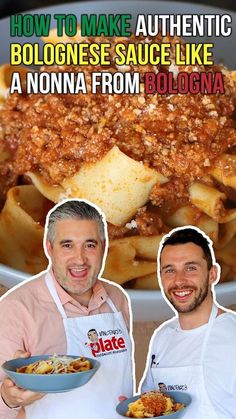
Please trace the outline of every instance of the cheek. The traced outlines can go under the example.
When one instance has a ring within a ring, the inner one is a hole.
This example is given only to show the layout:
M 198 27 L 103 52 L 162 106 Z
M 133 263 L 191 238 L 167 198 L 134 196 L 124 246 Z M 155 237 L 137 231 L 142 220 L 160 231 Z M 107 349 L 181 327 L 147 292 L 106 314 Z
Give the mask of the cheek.
M 164 292 L 168 291 L 169 288 L 171 284 L 171 281 L 164 280 L 166 281 L 162 281 L 162 284 Z
M 55 267 L 58 268 L 62 267 L 66 265 L 67 261 L 68 258 L 64 255 L 60 254 L 57 253 L 52 256 L 52 262 Z
M 95 252 L 97 253 L 91 253 L 89 256 L 90 261 L 94 264 L 95 267 L 100 267 L 100 266 L 102 262 L 102 256 L 100 252 Z

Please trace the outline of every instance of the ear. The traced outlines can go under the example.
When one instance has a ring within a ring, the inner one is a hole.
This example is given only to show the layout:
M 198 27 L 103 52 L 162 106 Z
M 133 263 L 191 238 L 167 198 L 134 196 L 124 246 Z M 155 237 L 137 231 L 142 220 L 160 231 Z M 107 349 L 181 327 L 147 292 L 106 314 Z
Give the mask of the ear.
M 102 247 L 104 253 L 106 246 L 106 240 L 105 238 L 102 242 Z
M 209 284 L 211 285 L 215 283 L 219 278 L 219 272 L 218 267 L 217 265 L 213 265 L 210 269 L 209 274 Z
M 49 240 L 46 240 L 46 247 L 48 255 L 51 257 L 52 252 L 52 248 L 51 244 Z

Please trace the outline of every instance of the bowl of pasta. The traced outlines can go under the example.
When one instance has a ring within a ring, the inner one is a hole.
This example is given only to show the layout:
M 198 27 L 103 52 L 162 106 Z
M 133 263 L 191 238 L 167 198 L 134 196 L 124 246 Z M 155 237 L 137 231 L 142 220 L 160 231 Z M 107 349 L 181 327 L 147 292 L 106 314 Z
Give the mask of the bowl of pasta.
M 85 357 L 58 355 L 41 355 L 27 358 L 19 358 L 6 361 L 2 366 L 2 368 L 6 374 L 8 376 L 14 381 L 16 385 L 22 388 L 37 392 L 53 393 L 69 391 L 73 389 L 84 385 L 90 381 L 99 368 L 100 364 L 97 360 Z
M 66 4 L 30 12 L 54 15 L 60 13 L 75 14 L 79 20 L 76 36 L 58 35 L 55 28 L 56 22 L 51 19 L 51 31 L 41 39 L 35 37 L 9 37 L 9 18 L 1 21 L 0 32 L 5 44 L 1 46 L 0 89 L 0 240 L 2 244 L 0 254 L 0 282 L 9 288 L 45 269 L 48 263 L 42 245 L 46 212 L 55 204 L 65 198 L 87 199 L 99 206 L 105 214 L 108 223 L 109 251 L 103 276 L 125 287 L 130 295 L 135 320 L 164 320 L 171 316 L 171 311 L 163 299 L 156 278 L 157 265 L 156 260 L 157 250 L 162 236 L 174 227 L 192 225 L 199 227 L 212 239 L 217 259 L 222 269 L 221 282 L 217 287 L 217 295 L 222 306 L 236 303 L 236 130 L 235 126 L 236 62 L 234 53 L 235 35 L 223 36 L 176 37 L 157 35 L 135 35 L 135 25 L 138 16 L 188 15 L 195 27 L 201 27 L 203 22 L 195 23 L 205 15 L 220 16 L 225 14 L 230 17 L 232 29 L 236 24 L 236 13 L 211 7 L 183 2 L 159 1 L 136 2 L 132 1 L 103 1 Z M 49 65 L 36 68 L 9 65 L 9 49 L 13 41 L 20 45 L 37 43 L 42 53 L 46 44 L 63 49 L 68 43 L 74 48 L 85 44 L 89 47 L 110 44 L 110 65 L 83 65 L 79 62 L 72 65 Z M 173 61 L 165 67 L 148 63 L 140 65 L 132 61 L 125 65 L 116 64 L 115 52 L 120 44 L 128 50 L 150 45 L 169 43 L 171 51 L 178 42 L 184 52 L 186 42 L 208 43 L 214 41 L 214 64 L 209 67 L 202 65 L 178 65 Z M 144 90 L 144 73 L 156 74 L 167 71 L 176 77 L 181 73 L 202 73 L 221 74 L 224 81 L 224 94 L 147 94 Z M 98 16 L 111 14 L 131 16 L 131 37 L 107 36 L 82 36 L 79 17 L 83 14 Z M 141 82 L 139 94 L 91 92 L 89 81 L 95 71 L 113 74 L 139 73 Z M 87 94 L 57 93 L 53 80 L 58 73 L 65 82 L 65 74 L 84 75 L 88 88 Z M 31 72 L 50 80 L 51 91 L 30 93 L 25 90 L 26 73 Z M 18 72 L 22 80 L 23 93 L 8 94 L 13 72 Z
M 150 391 L 139 395 L 135 396 L 124 401 L 119 404 L 116 409 L 118 414 L 123 417 L 138 418 L 152 418 L 154 419 L 171 416 L 171 418 L 180 419 L 186 412 L 191 403 L 192 399 L 188 393 L 177 391 L 166 392 L 164 393 L 157 391 Z

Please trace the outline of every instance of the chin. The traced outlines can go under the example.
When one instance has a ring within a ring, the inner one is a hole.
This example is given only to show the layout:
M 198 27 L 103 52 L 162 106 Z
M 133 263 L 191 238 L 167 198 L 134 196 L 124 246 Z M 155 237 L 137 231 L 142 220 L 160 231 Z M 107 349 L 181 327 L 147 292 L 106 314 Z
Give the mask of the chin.
M 186 305 L 182 305 L 178 302 L 172 301 L 174 300 L 169 300 L 170 302 L 177 312 L 182 313 L 186 313 L 191 311 L 196 307 L 194 306 L 193 308 L 191 303 L 189 303 Z
M 184 313 L 182 314 L 187 313 L 188 313 L 194 310 L 195 309 L 191 309 L 190 307 L 183 308 L 185 307 L 176 307 L 175 305 L 175 309 L 176 309 L 178 313 Z
M 193 304 L 192 305 L 184 306 L 186 307 L 182 306 L 184 307 L 178 306 L 180 307 L 175 306 L 176 310 L 180 313 L 189 313 L 193 311 L 199 307 L 199 305 Z
M 68 288 L 68 292 L 78 295 L 80 295 L 86 292 L 89 289 L 86 287 L 83 288 L 79 287 L 70 287 L 72 288 Z

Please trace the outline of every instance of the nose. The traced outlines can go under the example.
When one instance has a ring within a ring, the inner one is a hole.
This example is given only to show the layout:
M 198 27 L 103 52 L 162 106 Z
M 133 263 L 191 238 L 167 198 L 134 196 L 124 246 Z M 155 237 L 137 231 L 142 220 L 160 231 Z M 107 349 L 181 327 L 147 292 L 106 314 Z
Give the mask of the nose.
M 180 287 L 185 283 L 185 278 L 184 271 L 180 270 L 176 270 L 173 283 L 174 283 L 175 286 Z
M 86 264 L 87 259 L 85 250 L 83 246 L 75 246 L 73 250 L 73 256 L 72 254 L 73 261 L 77 264 L 82 265 Z

